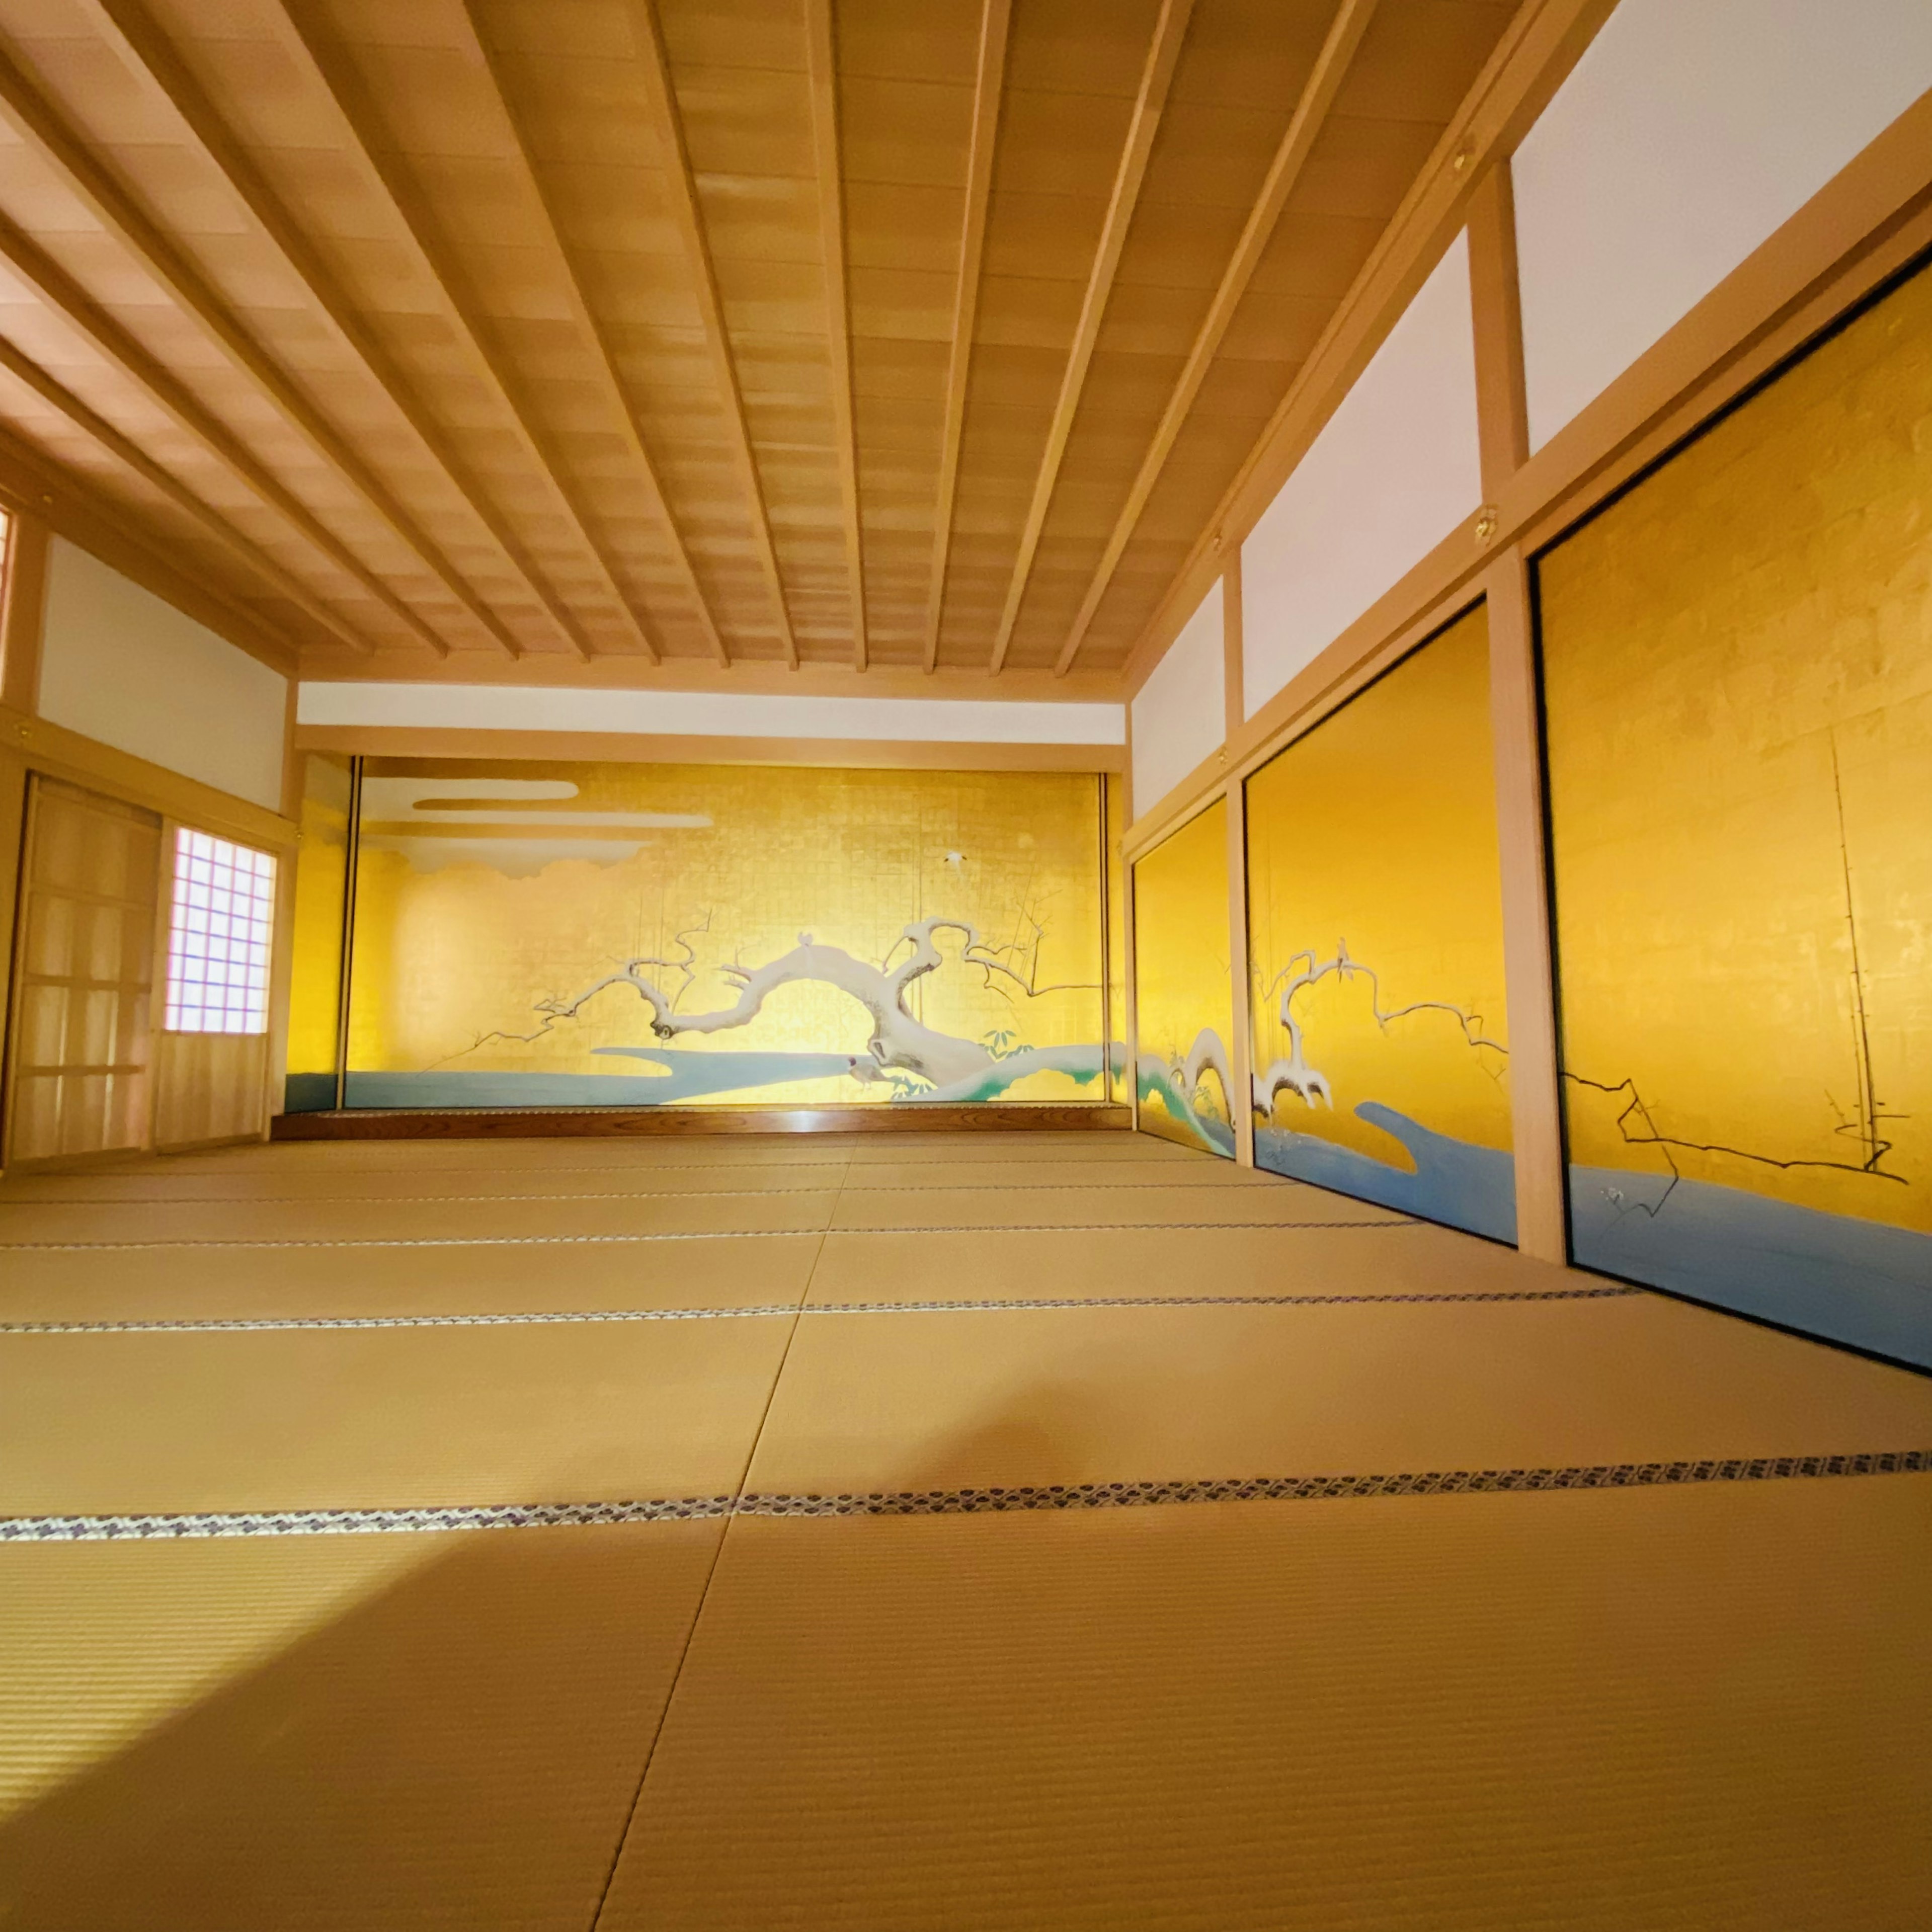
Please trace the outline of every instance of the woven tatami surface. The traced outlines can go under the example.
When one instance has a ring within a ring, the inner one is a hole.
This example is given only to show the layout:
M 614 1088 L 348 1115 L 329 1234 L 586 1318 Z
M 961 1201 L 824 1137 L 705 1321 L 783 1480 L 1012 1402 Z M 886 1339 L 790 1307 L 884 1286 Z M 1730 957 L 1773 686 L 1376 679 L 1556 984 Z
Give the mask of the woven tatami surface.
M 1918 1932 L 1932 1882 L 1932 1381 L 1126 1135 L 278 1146 L 0 1184 L 0 1924 L 44 1928 L 1559 1928 Z

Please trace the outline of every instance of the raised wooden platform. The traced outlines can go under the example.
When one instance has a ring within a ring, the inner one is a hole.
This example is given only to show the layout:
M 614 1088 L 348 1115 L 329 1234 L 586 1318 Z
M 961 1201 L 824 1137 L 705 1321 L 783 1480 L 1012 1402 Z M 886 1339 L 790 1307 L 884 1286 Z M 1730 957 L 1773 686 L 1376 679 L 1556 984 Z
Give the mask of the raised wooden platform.
M 273 1120 L 270 1138 L 277 1141 L 622 1136 L 826 1132 L 1129 1130 L 1130 1109 L 1117 1104 L 957 1105 L 912 1103 L 800 1108 L 663 1107 L 643 1108 L 424 1110 L 353 1109 L 281 1114 Z

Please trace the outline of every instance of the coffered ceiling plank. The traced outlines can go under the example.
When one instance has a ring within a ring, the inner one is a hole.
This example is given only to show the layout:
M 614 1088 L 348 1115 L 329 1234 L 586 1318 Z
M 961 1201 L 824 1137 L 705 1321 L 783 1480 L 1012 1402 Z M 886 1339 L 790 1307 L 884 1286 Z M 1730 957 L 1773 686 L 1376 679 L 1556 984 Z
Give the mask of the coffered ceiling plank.
M 854 668 L 864 670 L 868 657 L 862 542 L 852 394 L 852 367 L 842 174 L 839 141 L 836 32 L 832 0 L 806 0 L 814 144 L 824 265 L 831 393 L 847 564 L 850 584 L 852 654 Z
M 1224 337 L 1344 79 L 1374 11 L 1377 0 L 1342 0 L 1324 43 L 1189 354 L 1053 668 L 1062 676 L 1070 668 Z
M 371 654 L 374 647 L 308 585 L 262 550 L 215 509 L 146 454 L 121 431 L 10 344 L 0 338 L 0 368 L 24 384 L 66 419 L 194 520 L 267 584 L 346 647 L 361 654 Z
M 98 304 L 27 235 L 4 216 L 0 216 L 0 258 L 50 313 L 56 315 L 256 496 L 274 508 L 314 548 L 358 583 L 440 656 L 448 656 L 448 646 L 395 592 L 331 531 L 166 368 Z
M 730 664 L 730 654 L 696 574 L 689 552 L 670 508 L 657 465 L 647 446 L 637 403 L 616 366 L 609 335 L 586 300 L 580 268 L 560 221 L 554 194 L 540 167 L 526 116 L 518 100 L 513 80 L 480 15 L 476 0 L 462 0 L 464 12 L 481 52 L 549 231 L 548 238 L 562 268 L 563 286 L 574 322 L 592 347 L 595 375 L 620 425 L 628 454 L 644 476 L 653 509 L 670 536 L 675 562 L 706 640 L 721 667 Z
M 655 0 L 626 0 L 638 56 L 643 64 L 656 128 L 664 150 L 667 197 L 684 250 L 704 330 L 706 349 L 721 401 L 757 554 L 770 590 L 786 662 L 796 668 L 800 662 L 798 647 L 772 537 L 767 499 L 753 448 L 737 362 L 725 321 L 717 274 L 697 193 L 695 180 Z
M 526 454 L 549 484 L 626 628 L 641 652 L 655 662 L 662 656 L 650 625 L 621 584 L 612 552 L 592 529 L 589 512 L 545 428 L 539 422 L 502 346 L 494 338 L 452 252 L 440 235 L 428 201 L 405 166 L 377 138 L 376 112 L 350 62 L 320 28 L 311 0 L 272 0 L 264 9 L 284 50 L 328 99 L 359 169 L 382 194 L 418 260 L 440 291 L 465 362 L 509 418 Z M 587 661 L 595 654 L 579 623 L 569 633 L 578 654 Z
M 207 332 L 226 358 L 405 546 L 419 559 L 481 626 L 514 656 L 518 644 L 430 539 L 394 495 L 244 326 L 238 318 L 34 86 L 10 55 L 0 50 L 0 114 L 3 114 L 66 186 L 178 304 Z M 441 655 L 449 646 L 412 608 L 386 591 L 383 600 Z
M 563 640 L 574 650 L 587 649 L 574 616 L 536 566 L 526 548 L 391 354 L 354 307 L 342 285 L 297 220 L 268 183 L 141 0 L 76 0 L 131 69 L 146 76 L 166 100 L 207 160 L 218 172 L 398 414 L 403 417 L 538 605 L 548 613 Z M 517 648 L 490 615 L 466 598 L 466 604 L 515 655 Z
M 979 40 L 965 207 L 952 314 L 924 643 L 924 669 L 936 671 L 951 545 L 962 439 L 974 334 L 1011 13 L 1011 0 L 985 0 Z
M 990 669 L 996 674 L 1004 668 L 1120 260 L 1181 48 L 1193 10 L 1194 0 L 1162 0 L 1076 328 L 992 647 Z

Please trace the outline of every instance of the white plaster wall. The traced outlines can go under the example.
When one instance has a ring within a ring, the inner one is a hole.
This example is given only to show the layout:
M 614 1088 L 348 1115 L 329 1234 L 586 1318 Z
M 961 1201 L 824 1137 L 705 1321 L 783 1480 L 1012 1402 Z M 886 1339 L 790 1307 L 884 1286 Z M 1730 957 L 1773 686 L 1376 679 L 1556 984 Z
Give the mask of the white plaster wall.
M 1242 550 L 1244 706 L 1250 716 L 1480 505 L 1480 478 L 1467 238 L 1460 233 L 1246 539 Z
M 1222 586 L 1218 578 L 1132 701 L 1132 810 L 1137 817 L 1149 808 L 1224 742 L 1226 731 Z
M 1520 146 L 1514 161 L 1528 416 L 1533 446 L 1547 441 L 1932 85 L 1932 0 L 1623 0 Z
M 430 683 L 325 682 L 302 683 L 297 698 L 299 722 L 322 726 L 360 726 L 1000 743 L 1120 746 L 1125 741 L 1125 708 L 1119 704 L 797 696 Z
M 52 544 L 38 710 L 47 720 L 227 793 L 273 809 L 280 809 L 287 682 L 283 676 L 77 547 L 57 537 Z

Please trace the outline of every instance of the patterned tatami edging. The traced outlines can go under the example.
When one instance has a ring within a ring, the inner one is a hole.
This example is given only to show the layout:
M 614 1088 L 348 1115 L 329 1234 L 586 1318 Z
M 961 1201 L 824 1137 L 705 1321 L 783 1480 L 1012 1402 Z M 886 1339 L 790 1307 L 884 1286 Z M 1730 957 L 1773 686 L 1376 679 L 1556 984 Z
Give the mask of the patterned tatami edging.
M 1281 1231 L 1310 1228 L 1387 1228 L 1430 1226 L 1393 1213 L 1382 1218 L 1234 1222 L 1171 1222 L 944 1226 L 918 1223 L 891 1227 L 827 1227 L 821 1225 L 778 1229 L 641 1232 L 630 1234 L 374 1238 L 223 1238 L 152 1240 L 0 1243 L 0 1256 L 10 1252 L 97 1252 L 165 1250 L 175 1249 L 275 1250 L 622 1245 L 658 1242 L 787 1238 L 829 1234 L 856 1235 L 1067 1233 L 1070 1232 Z
M 643 1189 L 534 1193 L 497 1192 L 476 1194 L 356 1195 L 128 1196 L 74 1198 L 0 1194 L 0 1210 L 30 1206 L 99 1210 L 135 1206 L 182 1208 L 293 1204 L 314 1208 L 436 1204 L 547 1203 L 574 1207 L 669 1200 L 707 1201 L 750 1198 L 788 1198 L 818 1194 L 862 1195 L 910 1193 L 1145 1191 L 1150 1184 L 1142 1181 L 1017 1181 L 998 1183 L 908 1183 L 874 1186 L 833 1181 L 821 1186 L 701 1190 Z M 1222 1190 L 1247 1186 L 1247 1183 L 1217 1180 L 1199 1184 L 1202 1187 Z M 1191 1182 L 1150 1184 L 1193 1190 L 1197 1184 Z
M 524 1328 L 549 1322 L 740 1322 L 772 1316 L 944 1316 L 994 1314 L 1039 1308 L 1328 1308 L 1355 1304 L 1397 1306 L 1405 1302 L 1600 1302 L 1651 1292 L 1612 1282 L 1603 1288 L 1494 1288 L 1436 1294 L 1060 1294 L 974 1302 L 750 1302 L 742 1308 L 544 1308 L 485 1316 L 234 1316 L 193 1322 L 0 1322 L 0 1335 L 215 1335 L 242 1329 L 334 1329 L 337 1328 Z
M 733 1514 L 734 1498 L 726 1496 L 551 1504 L 434 1506 L 381 1508 L 0 1517 L 0 1541 L 49 1542 L 296 1536 L 573 1527 L 722 1517 Z
M 59 1541 L 328 1534 L 577 1526 L 724 1517 L 900 1516 L 1124 1508 L 1217 1502 L 1310 1502 L 1403 1496 L 1604 1490 L 1921 1472 L 1932 1470 L 1932 1448 L 1899 1451 L 1507 1469 L 1132 1482 L 814 1496 L 763 1494 L 624 1502 L 258 1512 L 210 1512 L 0 1518 L 0 1541 Z
M 1634 1286 L 1612 1284 L 1576 1288 L 1509 1291 L 1220 1296 L 1115 1296 L 753 1304 L 731 1307 L 370 1316 L 0 1322 L 0 1334 L 78 1334 L 396 1328 L 721 1320 L 820 1315 L 940 1313 L 1106 1309 L 1226 1306 L 1292 1306 L 1568 1300 L 1634 1297 L 1651 1292 Z

